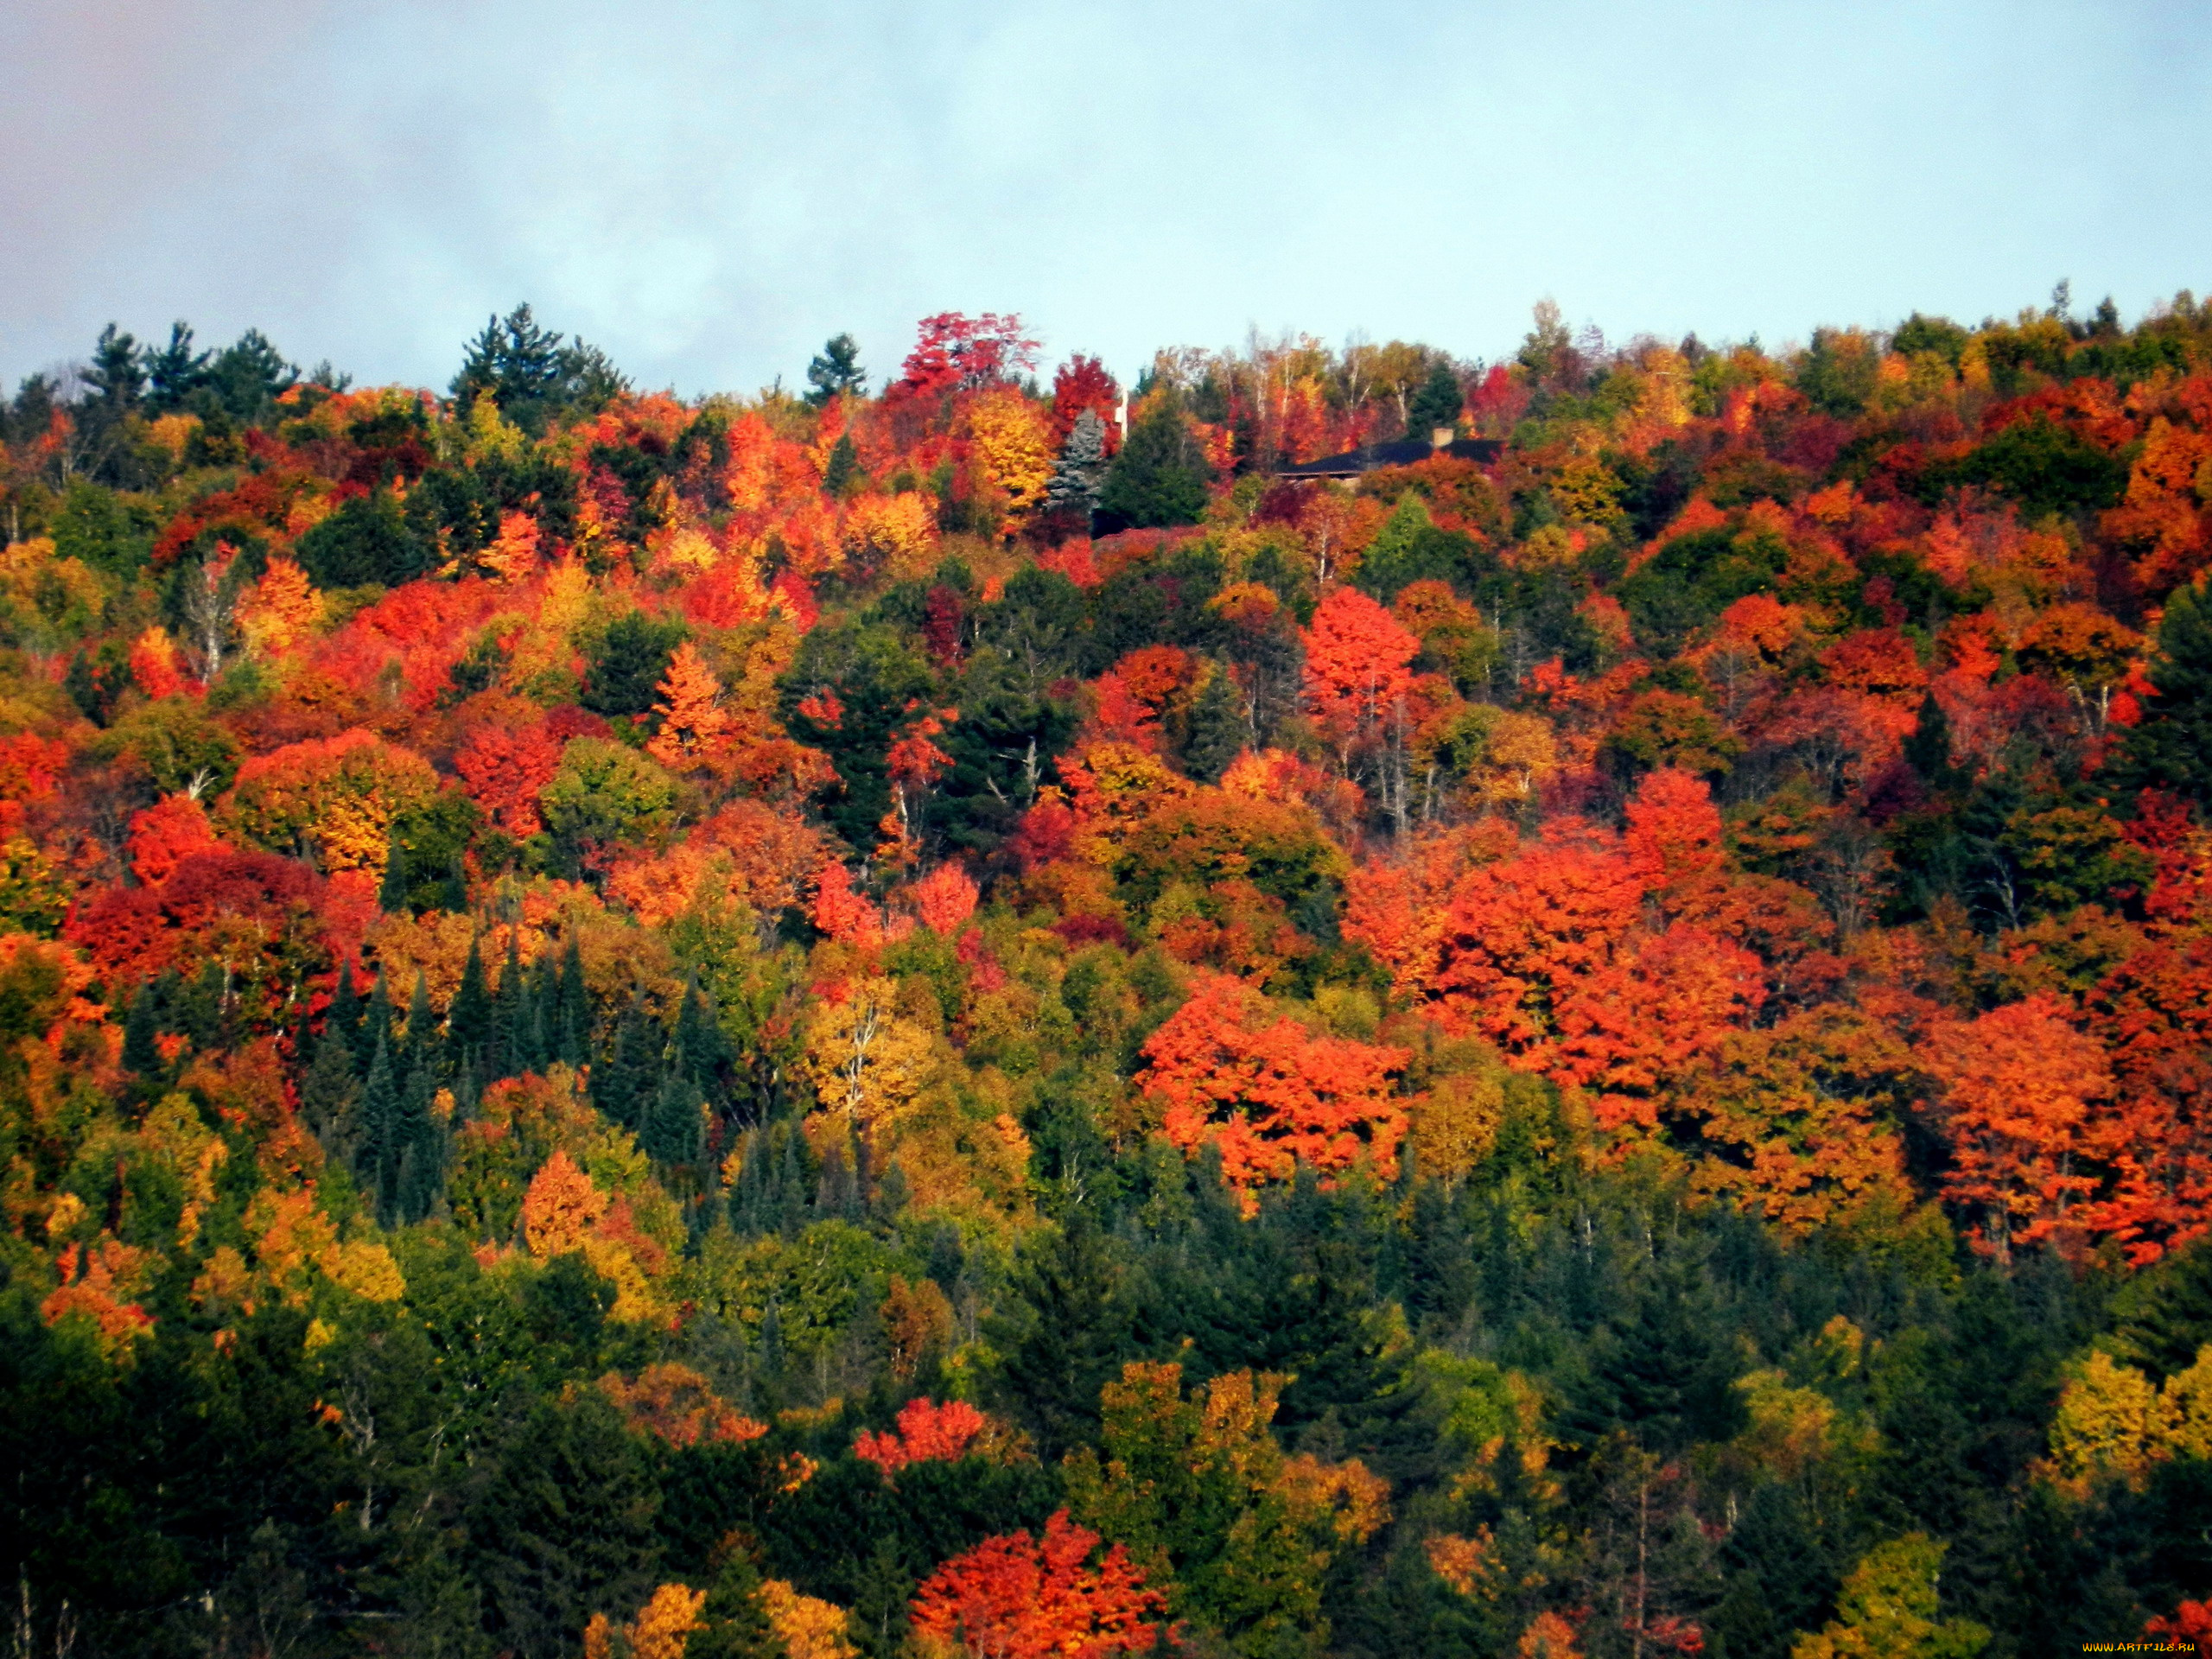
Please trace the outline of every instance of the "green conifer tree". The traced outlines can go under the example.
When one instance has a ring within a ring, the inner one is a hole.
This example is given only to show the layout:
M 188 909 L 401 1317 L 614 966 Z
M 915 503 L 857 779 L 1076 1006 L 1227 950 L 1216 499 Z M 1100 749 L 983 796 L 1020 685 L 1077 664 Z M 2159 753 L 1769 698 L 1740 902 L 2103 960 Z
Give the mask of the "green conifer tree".
M 125 1020 L 120 1061 L 124 1069 L 137 1075 L 143 1084 L 152 1084 L 162 1072 L 162 1063 L 156 1040 L 158 1008 L 153 983 L 142 982 L 132 997 Z
M 459 987 L 448 1008 L 448 1068 L 455 1071 L 473 1066 L 480 1071 L 493 1030 L 493 1010 L 480 950 L 480 938 L 473 937 Z
M 1192 778 L 1208 784 L 1217 784 L 1229 766 L 1250 741 L 1242 693 L 1224 665 L 1216 663 L 1211 667 L 1192 709 L 1188 740 L 1185 747 L 1185 769 Z
M 2134 789 L 2158 789 L 2191 802 L 2201 813 L 2212 808 L 2212 600 L 2200 583 L 2176 588 L 2168 597 L 2146 675 L 2158 695 L 2145 702 L 2141 721 L 2124 735 L 2115 771 Z

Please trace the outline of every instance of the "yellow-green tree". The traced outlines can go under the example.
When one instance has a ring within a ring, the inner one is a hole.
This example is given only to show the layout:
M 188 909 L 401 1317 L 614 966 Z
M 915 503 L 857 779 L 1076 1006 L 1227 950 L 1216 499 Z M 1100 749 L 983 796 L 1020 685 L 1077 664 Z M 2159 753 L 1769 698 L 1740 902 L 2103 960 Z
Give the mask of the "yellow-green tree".
M 1947 1545 L 1915 1532 L 1870 1551 L 1846 1579 L 1838 1599 L 1837 1617 L 1816 1634 L 1802 1635 L 1792 1649 L 1792 1659 L 1973 1659 L 1990 1640 L 1990 1630 L 1965 1618 L 1939 1622 L 1938 1573 Z

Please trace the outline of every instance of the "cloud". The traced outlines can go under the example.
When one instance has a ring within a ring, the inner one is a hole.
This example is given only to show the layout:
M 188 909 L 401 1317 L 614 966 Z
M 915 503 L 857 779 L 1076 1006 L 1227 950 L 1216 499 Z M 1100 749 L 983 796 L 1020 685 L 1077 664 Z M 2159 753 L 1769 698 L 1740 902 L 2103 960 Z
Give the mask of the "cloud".
M 143 3 L 0 14 L 0 48 L 30 91 L 0 107 L 0 282 L 9 297 L 0 375 L 81 353 L 110 317 L 144 334 L 187 315 L 212 340 L 259 325 L 298 359 L 330 358 L 363 379 L 442 384 L 485 315 L 528 298 L 545 321 L 598 342 L 643 382 L 692 392 L 794 376 L 827 334 L 851 328 L 878 372 L 894 366 L 918 315 L 945 308 L 1022 310 L 1055 353 L 1094 349 L 1133 372 L 1157 345 L 1240 340 L 1249 326 L 1425 338 L 1468 355 L 1510 351 L 1539 295 L 1615 331 L 1799 336 L 1817 321 L 1891 321 L 1915 307 L 1975 316 L 2037 300 L 2059 275 L 2136 308 L 2195 277 L 2207 242 L 2191 166 L 2212 124 L 2206 48 L 2171 7 L 1878 3 L 1754 7 L 1410 3 L 1371 15 L 1290 0 L 1263 10 L 1156 3 L 715 5 Z

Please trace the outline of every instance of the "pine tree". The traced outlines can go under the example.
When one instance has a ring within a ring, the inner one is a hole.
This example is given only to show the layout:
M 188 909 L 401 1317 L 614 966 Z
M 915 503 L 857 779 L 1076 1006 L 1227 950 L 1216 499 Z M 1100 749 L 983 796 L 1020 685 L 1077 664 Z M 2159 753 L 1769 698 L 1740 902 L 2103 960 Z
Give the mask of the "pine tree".
M 378 1037 L 359 1098 L 356 1172 L 364 1189 L 374 1198 L 379 1220 L 389 1220 L 396 1203 L 403 1109 L 387 1039 Z
M 384 873 L 378 893 L 378 907 L 388 914 L 397 914 L 408 909 L 409 880 L 406 858 L 402 845 L 395 836 L 390 843 Z
M 1196 523 L 1205 509 L 1210 469 L 1188 428 L 1180 403 L 1172 397 L 1163 397 L 1151 413 L 1136 425 L 1107 473 L 1096 502 L 1097 512 L 1120 525 L 1140 528 L 1163 527 Z
M 640 1128 L 643 1111 L 657 1084 L 657 1065 L 650 1021 L 645 1013 L 641 991 L 636 991 L 618 1023 L 607 1061 L 593 1069 L 592 1094 L 595 1106 L 614 1122 L 634 1131 Z
M 347 1125 L 353 1121 L 359 1088 L 351 1046 L 336 1030 L 326 1029 L 315 1048 L 314 1058 L 301 1087 L 302 1108 L 308 1127 L 329 1154 L 346 1156 L 351 1150 L 341 1144 Z
M 473 1066 L 480 1071 L 493 1030 L 493 1010 L 481 956 L 480 937 L 473 938 L 458 989 L 448 1008 L 448 1039 L 450 1067 L 456 1071 Z
M 518 944 L 512 931 L 500 983 L 493 997 L 487 1078 L 495 1079 L 518 1075 L 523 1069 L 519 1052 L 524 1039 L 524 984 Z
M 722 1062 L 728 1057 L 728 1044 L 715 1016 L 712 1001 L 698 984 L 696 973 L 689 977 L 671 1043 L 671 1063 L 672 1071 L 689 1078 L 705 1096 L 715 1093 Z
M 826 340 L 823 352 L 810 359 L 805 376 L 811 388 L 804 399 L 814 408 L 823 408 L 839 395 L 863 396 L 868 376 L 858 362 L 858 344 L 849 333 L 842 333 Z
M 650 1157 L 664 1165 L 682 1165 L 696 1163 L 703 1144 L 702 1102 L 696 1084 L 681 1072 L 671 1071 L 663 1081 L 649 1110 L 639 1141 Z
M 1096 507 L 1108 471 L 1105 423 L 1094 409 L 1085 408 L 1078 413 L 1055 465 L 1045 494 L 1046 507 L 1088 515 Z
M 795 1127 L 786 1125 L 783 1130 L 781 1154 L 777 1171 L 777 1189 L 772 1200 L 776 1230 L 785 1236 L 795 1236 L 805 1223 L 807 1174 L 803 1137 Z
M 721 1549 L 719 1566 L 700 1612 L 701 1625 L 690 1635 L 683 1648 L 684 1659 L 781 1659 L 786 1646 L 770 1622 L 761 1593 L 762 1578 L 745 1549 L 733 1539 Z
M 576 938 L 571 932 L 563 954 L 556 998 L 558 1010 L 555 1058 L 575 1068 L 582 1068 L 590 1057 L 591 1010 L 580 949 Z
M 2124 737 L 2116 771 L 2134 789 L 2158 789 L 2192 802 L 2202 811 L 2212 809 L 2212 602 L 2201 585 L 2177 588 L 2167 601 L 2147 674 L 2158 696 L 2145 702 L 2141 720 Z
M 419 966 L 409 1004 L 404 1048 L 411 1065 L 427 1071 L 435 1064 L 441 1046 L 423 971 Z
M 1039 1242 L 1023 1263 L 1022 1298 L 1034 1315 L 1005 1347 L 1004 1373 L 1013 1398 L 1022 1402 L 1042 1455 L 1055 1460 L 1068 1448 L 1096 1439 L 1101 1387 L 1120 1369 L 1133 1313 L 1122 1287 L 1122 1271 L 1107 1240 L 1082 1209 L 1076 1209 L 1057 1235 Z
M 136 1074 L 143 1083 L 152 1084 L 160 1075 L 163 1065 L 156 1043 L 157 1006 L 153 983 L 143 982 L 132 998 L 125 1021 L 120 1062 L 124 1070 Z
M 861 476 L 856 449 L 849 433 L 842 433 L 834 446 L 825 464 L 823 486 L 825 493 L 833 497 L 842 496 Z
M 435 1084 L 427 1056 L 412 1067 L 402 1095 L 397 1140 L 400 1149 L 394 1173 L 395 1210 L 400 1221 L 408 1224 L 423 1219 L 432 1211 L 443 1186 L 442 1137 L 432 1110 Z
M 1458 377 L 1448 364 L 1440 360 L 1433 365 L 1428 378 L 1412 399 L 1408 410 L 1407 437 L 1427 440 L 1435 429 L 1454 427 L 1463 408 L 1463 396 Z
M 356 1041 L 357 1060 L 365 1073 L 378 1047 L 389 1045 L 391 1036 L 391 1007 L 384 970 L 380 964 L 377 976 L 366 997 L 363 1020 Z
M 1213 664 L 1192 707 L 1188 740 L 1185 747 L 1185 770 L 1192 779 L 1209 784 L 1217 783 L 1228 766 L 1251 742 L 1241 691 L 1225 666 Z
M 354 984 L 352 963 L 349 957 L 341 963 L 333 996 L 325 1014 L 325 1031 L 336 1033 L 350 1044 L 357 1043 L 362 1013 L 362 1004 Z
M 1907 737 L 1902 747 L 1903 759 L 1932 790 L 1945 791 L 1957 787 L 1967 780 L 1953 760 L 1950 729 L 1945 712 L 1932 693 L 1924 696 L 1913 733 Z

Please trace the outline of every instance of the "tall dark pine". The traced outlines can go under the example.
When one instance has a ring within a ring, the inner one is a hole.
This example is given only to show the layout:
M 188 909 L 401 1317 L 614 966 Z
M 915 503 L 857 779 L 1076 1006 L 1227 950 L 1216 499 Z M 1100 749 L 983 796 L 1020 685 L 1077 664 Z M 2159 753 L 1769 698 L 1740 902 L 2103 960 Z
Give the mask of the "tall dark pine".
M 684 1165 L 696 1163 L 703 1145 L 702 1100 L 696 1084 L 682 1072 L 672 1071 L 663 1081 L 652 1101 L 640 1139 L 647 1155 L 665 1165 Z
M 406 910 L 410 881 L 404 849 L 396 837 L 390 842 L 386 862 L 378 893 L 378 907 L 388 914 L 396 914 Z
M 384 970 L 381 965 L 366 997 L 362 1023 L 356 1041 L 357 1061 L 365 1074 L 378 1046 L 390 1044 L 391 1024 L 391 1006 Z
M 395 1208 L 399 1159 L 402 1153 L 403 1106 L 387 1039 L 378 1039 L 359 1097 L 356 1171 L 364 1191 L 373 1198 L 379 1219 L 389 1219 Z
M 520 1051 L 524 1037 L 525 1014 L 525 985 L 518 943 L 511 932 L 502 976 L 493 1001 L 492 1035 L 488 1045 L 490 1058 L 486 1075 L 488 1081 L 515 1075 L 524 1069 Z
M 351 958 L 341 963 L 334 993 L 325 1014 L 325 1031 L 335 1033 L 350 1044 L 357 1043 L 362 1015 L 362 1003 L 354 983 Z
M 1185 749 L 1185 769 L 1192 778 L 1208 784 L 1217 783 L 1236 755 L 1249 745 L 1249 732 L 1245 714 L 1243 695 L 1225 665 L 1216 663 L 1207 675 L 1192 711 L 1189 735 Z
M 418 1067 L 434 1066 L 441 1046 L 435 1016 L 432 1009 L 423 971 L 418 967 L 410 1001 L 404 1046 L 411 1065 Z
M 864 395 L 867 376 L 858 360 L 858 346 L 848 332 L 829 339 L 821 353 L 810 360 L 805 373 L 811 390 L 805 395 L 805 401 L 819 409 L 839 395 Z
M 2201 813 L 2212 809 L 2212 597 L 2194 585 L 2177 588 L 2167 600 L 2147 676 L 2158 695 L 2145 702 L 2142 719 L 2123 738 L 2118 771 L 2136 789 L 2157 789 L 2190 801 Z
M 1047 483 L 1046 500 L 1048 507 L 1081 515 L 1084 522 L 1096 505 L 1107 474 L 1106 429 L 1103 421 L 1095 410 L 1086 408 L 1078 413 Z
M 154 987 L 150 982 L 142 982 L 133 995 L 125 1021 L 120 1060 L 124 1069 L 136 1074 L 144 1083 L 152 1083 L 160 1077 L 163 1065 L 156 1042 L 157 1007 Z
M 685 992 L 671 1039 L 671 1071 L 690 1079 L 704 1095 L 714 1096 L 728 1046 L 716 1020 L 711 998 L 701 988 L 695 974 L 687 979 Z
M 618 1023 L 607 1060 L 593 1068 L 592 1092 L 595 1106 L 613 1121 L 634 1131 L 640 1128 L 645 1107 L 658 1084 L 658 1045 L 639 992 L 635 994 Z
M 493 1029 L 493 1007 L 482 959 L 480 937 L 472 939 L 458 989 L 449 1007 L 447 1033 L 449 1068 L 456 1072 L 473 1066 L 480 1075 Z
M 351 1158 L 353 1150 L 345 1142 L 349 1127 L 355 1122 L 359 1085 L 351 1044 L 336 1030 L 326 1030 L 315 1044 L 313 1060 L 301 1085 L 301 1103 L 308 1128 L 331 1155 Z
M 402 1223 L 411 1224 L 429 1216 L 442 1187 L 443 1163 L 442 1137 L 433 1111 L 435 1082 L 427 1055 L 411 1065 L 404 1089 L 401 1090 L 397 1128 L 394 1137 L 398 1154 L 392 1165 L 393 1211 Z
M 1408 438 L 1428 439 L 1436 429 L 1454 426 L 1464 405 L 1459 380 L 1448 364 L 1440 361 L 1432 367 L 1428 378 L 1408 405 Z
M 582 1068 L 590 1058 L 591 1010 L 579 944 L 573 932 L 567 942 L 561 966 L 556 1000 L 556 1058 L 573 1067 Z

